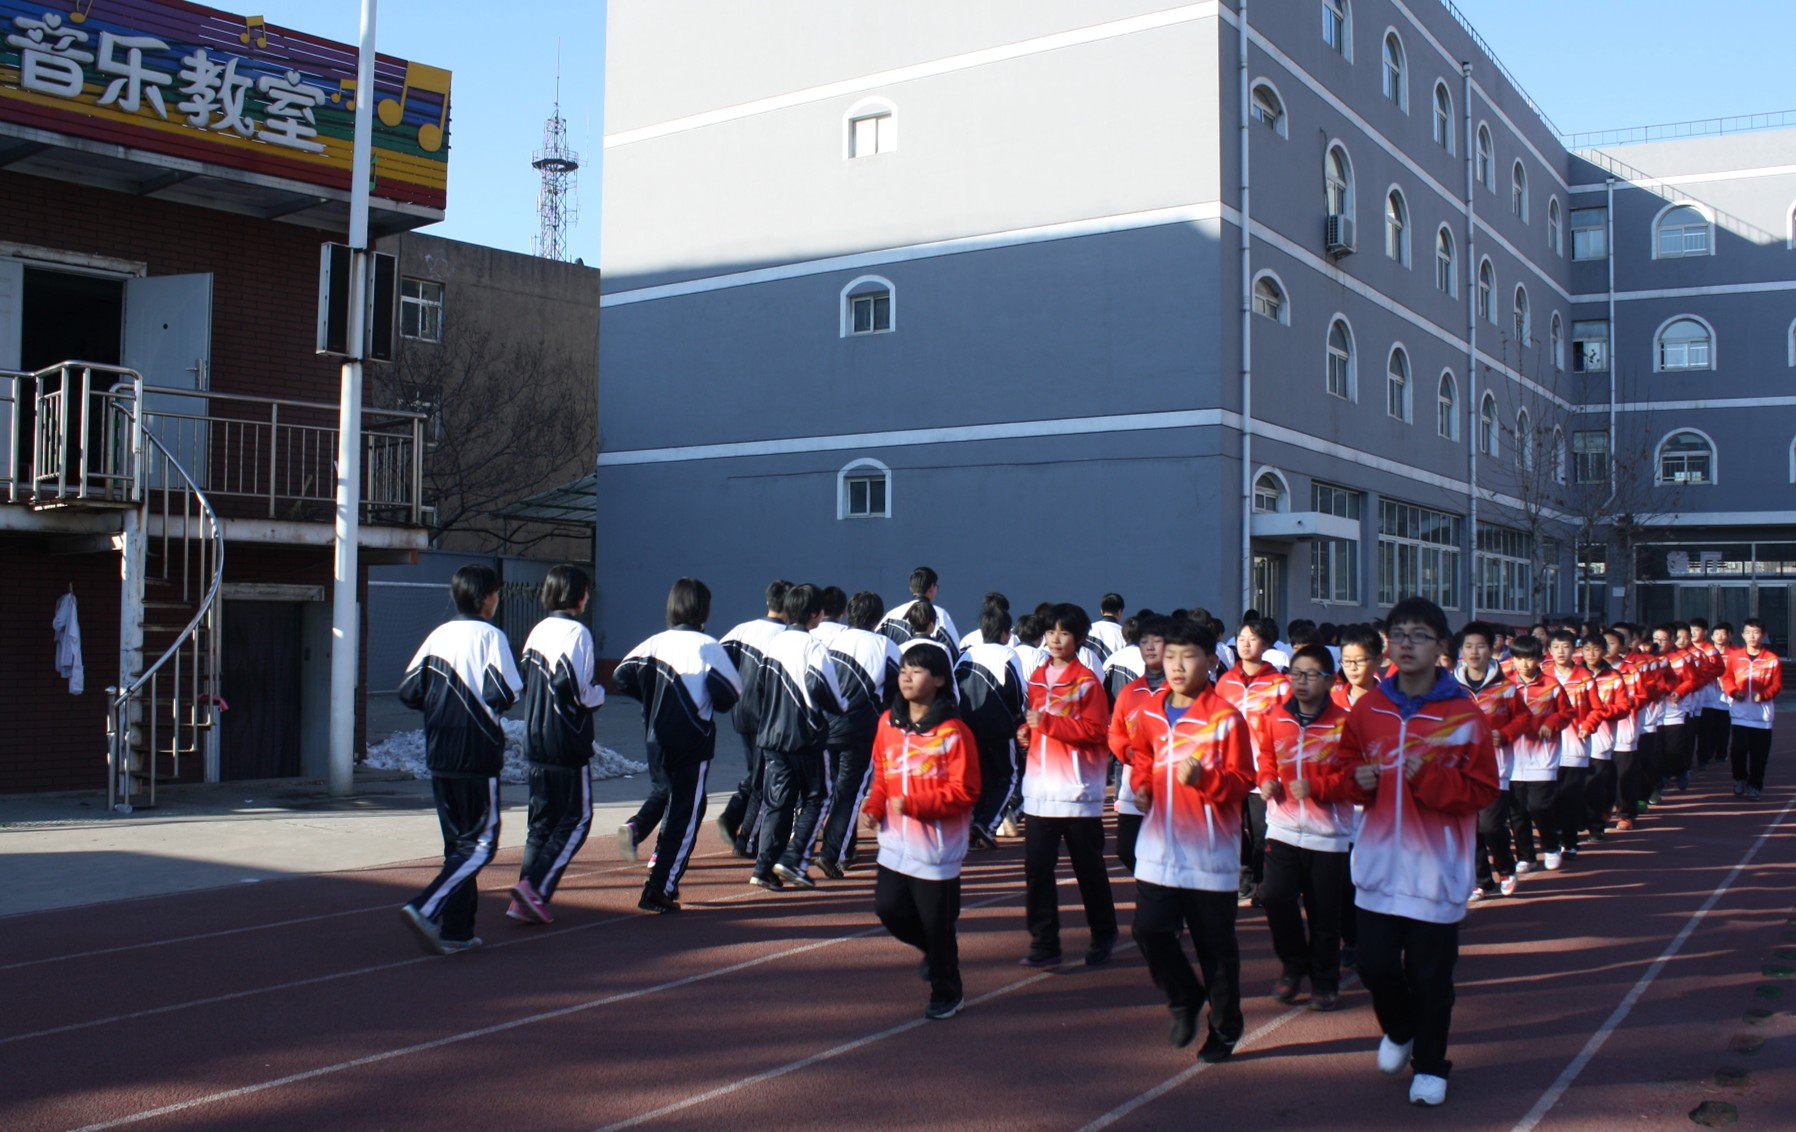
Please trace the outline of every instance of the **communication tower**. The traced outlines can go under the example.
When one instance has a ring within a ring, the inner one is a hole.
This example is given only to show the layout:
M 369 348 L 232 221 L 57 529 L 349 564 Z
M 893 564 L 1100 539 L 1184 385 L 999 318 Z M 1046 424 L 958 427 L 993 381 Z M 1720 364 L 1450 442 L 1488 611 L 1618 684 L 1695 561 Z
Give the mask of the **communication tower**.
M 576 190 L 580 156 L 567 145 L 567 125 L 559 109 L 559 80 L 557 80 L 556 100 L 552 114 L 545 122 L 541 147 L 533 156 L 532 165 L 540 174 L 538 202 L 539 230 L 534 240 L 534 255 L 563 262 L 568 259 L 568 230 L 577 221 L 578 209 Z

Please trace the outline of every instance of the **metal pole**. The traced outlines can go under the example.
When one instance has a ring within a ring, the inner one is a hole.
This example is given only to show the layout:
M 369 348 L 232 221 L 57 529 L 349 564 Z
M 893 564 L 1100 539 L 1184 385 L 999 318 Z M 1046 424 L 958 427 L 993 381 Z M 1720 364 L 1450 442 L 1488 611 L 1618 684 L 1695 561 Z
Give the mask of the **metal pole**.
M 336 498 L 331 675 L 331 716 L 329 762 L 329 787 L 331 795 L 344 796 L 352 793 L 359 651 L 359 608 L 357 599 L 361 450 L 362 356 L 365 336 L 365 300 L 373 111 L 377 0 L 362 0 L 360 50 L 356 91 L 349 236 L 351 252 L 348 330 L 349 356 L 342 367 Z
M 1239 117 L 1237 124 L 1239 146 L 1240 276 L 1241 364 L 1240 368 L 1242 428 L 1241 433 L 1240 537 L 1241 601 L 1238 611 L 1243 612 L 1255 603 L 1252 536 L 1254 470 L 1252 444 L 1254 432 L 1252 393 L 1252 271 L 1250 165 L 1251 106 L 1250 102 L 1248 0 L 1239 0 L 1237 28 Z

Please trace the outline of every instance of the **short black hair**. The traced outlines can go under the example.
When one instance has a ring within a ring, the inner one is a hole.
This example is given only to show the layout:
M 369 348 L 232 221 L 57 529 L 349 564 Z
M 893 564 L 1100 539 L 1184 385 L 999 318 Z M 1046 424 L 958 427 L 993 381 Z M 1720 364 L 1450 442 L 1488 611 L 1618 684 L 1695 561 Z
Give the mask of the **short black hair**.
M 935 708 L 953 718 L 956 691 L 952 663 L 946 649 L 933 640 L 919 639 L 908 643 L 901 651 L 899 666 L 924 669 L 943 682 L 936 692 Z M 892 702 L 894 711 L 902 710 L 903 697 L 892 687 Z
M 1719 621 L 1713 628 L 1716 630 L 1723 630 L 1729 633 L 1730 637 L 1733 633 L 1735 629 L 1731 623 L 1724 621 Z
M 1200 624 L 1207 625 L 1213 620 L 1213 616 L 1207 607 L 1195 606 L 1185 611 L 1184 616 Z
M 930 601 L 924 598 L 918 598 L 909 605 L 905 613 L 905 620 L 915 636 L 930 636 L 939 626 L 939 619 L 936 609 Z
M 846 608 L 848 598 L 844 590 L 834 585 L 823 587 L 820 595 L 822 606 L 822 611 L 826 618 L 833 620 L 838 619 L 842 616 Z
M 769 612 L 778 613 L 783 613 L 784 599 L 794 584 L 786 580 L 780 579 L 769 583 L 765 590 L 765 607 Z
M 938 575 L 932 568 L 925 566 L 919 566 L 911 572 L 908 582 L 910 592 L 915 595 L 922 596 L 939 583 Z
M 1244 620 L 1238 628 L 1237 633 L 1241 630 L 1246 630 L 1251 632 L 1262 641 L 1266 648 L 1271 648 L 1279 638 L 1276 623 L 1268 618 L 1255 617 Z
M 885 611 L 883 599 L 877 594 L 870 591 L 859 591 L 847 600 L 845 622 L 852 628 L 873 631 L 883 618 Z
M 1510 649 L 1512 658 L 1538 660 L 1544 655 L 1544 646 L 1539 639 L 1529 633 L 1516 636 L 1511 642 Z
M 1294 656 L 1296 650 L 1312 645 L 1318 645 L 1322 643 L 1320 635 L 1315 628 L 1313 622 L 1300 620 L 1291 622 L 1287 627 L 1287 641 L 1292 647 Z
M 591 591 L 591 580 L 584 570 L 570 564 L 562 564 L 551 568 L 547 574 L 539 590 L 539 600 L 542 608 L 550 612 L 575 610 Z
M 1139 628 L 1141 620 L 1140 616 L 1132 616 L 1122 621 L 1122 631 L 1125 643 L 1129 645 L 1136 645 L 1139 641 Z
M 477 617 L 486 598 L 500 590 L 501 586 L 499 576 L 490 566 L 470 564 L 458 568 L 452 577 L 450 586 L 453 603 L 458 613 L 464 616 Z
M 1452 635 L 1445 613 L 1437 603 L 1419 596 L 1410 596 L 1398 601 L 1389 612 L 1386 619 L 1388 626 L 1394 626 L 1407 623 L 1424 625 L 1435 637 L 1447 642 Z
M 1578 644 L 1578 636 L 1568 629 L 1559 629 L 1551 632 L 1548 636 L 1547 644 L 1569 643 L 1575 646 Z
M 668 595 L 665 612 L 667 625 L 671 628 L 684 625 L 700 628 L 709 620 L 711 601 L 711 592 L 703 582 L 694 578 L 682 577 L 673 584 Z
M 1307 644 L 1295 650 L 1291 658 L 1293 664 L 1297 659 L 1304 658 L 1311 659 L 1318 664 L 1325 675 L 1332 676 L 1336 671 L 1334 658 L 1327 648 L 1319 644 Z
M 1012 624 L 1011 616 L 1006 609 L 995 604 L 988 604 L 981 614 L 979 625 L 982 637 L 988 643 L 1003 643 L 1008 640 Z
M 1057 628 L 1073 634 L 1076 639 L 1076 645 L 1083 645 L 1089 635 L 1091 624 L 1089 616 L 1083 608 L 1074 603 L 1063 602 L 1053 605 L 1044 619 L 1046 629 Z
M 1700 617 L 1691 617 L 1688 622 L 1690 630 L 1695 633 L 1699 628 L 1706 634 L 1710 627 L 1706 618 Z
M 1101 614 L 1120 614 L 1125 608 L 1124 598 L 1116 592 L 1108 592 L 1100 600 L 1099 606 Z
M 1626 637 L 1625 633 L 1618 629 L 1611 627 L 1603 631 L 1603 636 L 1608 639 L 1612 640 L 1616 645 L 1625 647 L 1626 643 Z
M 1022 643 L 1032 647 L 1039 647 L 1045 631 L 1043 627 L 1041 618 L 1030 612 L 1017 619 L 1014 625 L 1014 630 L 1018 638 Z
M 1756 628 L 1763 631 L 1765 627 L 1763 621 L 1757 616 L 1745 618 L 1741 624 L 1741 629 Z
M 1210 656 L 1215 656 L 1217 640 L 1215 635 L 1207 627 L 1188 619 L 1168 620 L 1163 642 L 1167 646 L 1194 646 Z
M 1463 646 L 1466 638 L 1474 636 L 1482 637 L 1487 644 L 1494 647 L 1498 630 L 1494 625 L 1483 621 L 1470 621 L 1460 631 L 1458 638 L 1459 644 Z
M 814 585 L 807 583 L 793 586 L 785 593 L 782 605 L 782 611 L 788 624 L 801 628 L 806 627 L 812 617 L 821 612 L 822 608 L 821 590 Z
M 1384 641 L 1377 629 L 1372 624 L 1362 623 L 1347 626 L 1341 633 L 1341 647 L 1345 648 L 1350 646 L 1359 648 L 1375 658 L 1384 652 Z
M 1162 615 L 1148 615 L 1141 618 L 1138 630 L 1138 638 L 1155 637 L 1164 640 L 1172 622 L 1170 618 Z
M 1010 608 L 1010 601 L 1004 593 L 997 591 L 989 591 L 984 595 L 983 605 L 996 605 L 1008 612 Z

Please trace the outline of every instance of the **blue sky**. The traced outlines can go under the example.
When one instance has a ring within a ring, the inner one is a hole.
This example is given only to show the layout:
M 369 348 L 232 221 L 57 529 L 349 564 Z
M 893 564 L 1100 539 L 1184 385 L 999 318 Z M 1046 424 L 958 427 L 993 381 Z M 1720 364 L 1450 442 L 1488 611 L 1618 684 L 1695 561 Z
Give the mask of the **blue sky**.
M 380 0 L 379 47 L 384 52 L 451 69 L 455 76 L 448 221 L 429 230 L 444 236 L 527 252 L 536 229 L 537 177 L 529 162 L 554 98 L 557 46 L 561 54 L 561 100 L 572 143 L 585 161 L 579 197 L 582 213 L 569 238 L 573 255 L 598 263 L 604 36 L 604 0 L 541 0 L 516 6 L 466 0 Z M 1788 34 L 1791 0 L 1716 0 L 1696 8 L 1684 0 L 1456 0 L 1460 9 L 1559 129 L 1575 132 L 1796 108 L 1796 90 L 1789 82 Z M 354 44 L 358 36 L 360 0 L 211 0 L 219 6 L 257 10 L 271 22 Z

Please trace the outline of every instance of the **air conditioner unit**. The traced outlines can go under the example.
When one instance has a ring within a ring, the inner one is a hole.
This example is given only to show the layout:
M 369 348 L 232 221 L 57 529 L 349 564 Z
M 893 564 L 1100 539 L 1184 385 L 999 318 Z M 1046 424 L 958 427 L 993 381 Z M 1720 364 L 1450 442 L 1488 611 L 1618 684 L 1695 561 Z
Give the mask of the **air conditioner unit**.
M 1325 247 L 1328 253 L 1337 257 L 1351 253 L 1355 250 L 1354 239 L 1354 224 L 1352 218 L 1342 215 L 1331 215 L 1326 218 L 1325 229 Z

